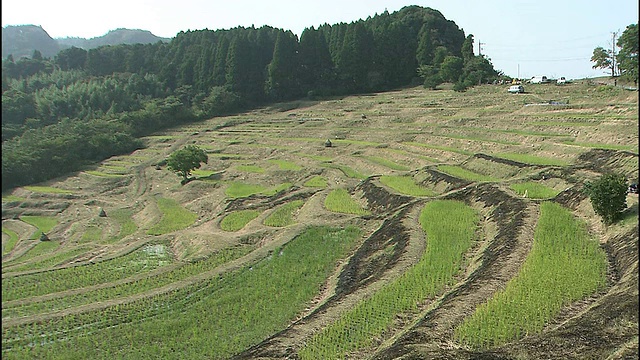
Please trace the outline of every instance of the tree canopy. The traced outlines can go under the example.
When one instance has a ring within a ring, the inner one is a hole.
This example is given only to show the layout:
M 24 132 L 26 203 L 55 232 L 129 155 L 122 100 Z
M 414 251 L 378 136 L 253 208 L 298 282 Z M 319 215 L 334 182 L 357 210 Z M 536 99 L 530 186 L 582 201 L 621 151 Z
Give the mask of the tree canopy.
M 620 216 L 627 206 L 626 201 L 626 196 L 628 192 L 628 186 L 626 177 L 622 174 L 610 173 L 604 175 L 595 181 L 585 183 L 585 191 L 589 196 L 594 210 L 597 215 L 601 216 L 605 225 L 613 224 Z
M 206 152 L 202 149 L 194 145 L 186 145 L 184 148 L 171 153 L 167 160 L 167 165 L 168 169 L 174 172 L 179 176 L 183 177 L 182 184 L 186 184 L 189 180 L 192 171 L 201 167 L 202 163 L 207 163 L 208 159 Z
M 639 46 L 638 41 L 639 37 L 638 32 L 638 24 L 630 24 L 621 35 L 617 42 L 617 46 L 621 48 L 617 56 L 618 66 L 620 70 L 620 75 L 637 83 L 638 79 L 639 64 L 638 53 Z
M 638 57 L 638 31 L 637 24 L 632 24 L 627 26 L 625 30 L 618 39 L 615 45 L 621 49 L 614 55 L 614 49 L 605 49 L 600 46 L 594 48 L 591 60 L 595 65 L 591 66 L 595 69 L 605 69 L 610 70 L 612 77 L 619 75 L 624 78 L 628 79 L 637 83 L 638 79 L 638 70 L 639 66 Z

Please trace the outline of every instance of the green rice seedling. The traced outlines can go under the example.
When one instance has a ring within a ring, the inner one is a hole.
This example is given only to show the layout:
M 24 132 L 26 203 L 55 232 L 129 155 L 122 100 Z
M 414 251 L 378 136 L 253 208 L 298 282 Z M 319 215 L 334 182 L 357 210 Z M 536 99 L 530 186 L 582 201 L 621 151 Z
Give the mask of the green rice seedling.
M 290 183 L 284 183 L 275 186 L 271 188 L 265 190 L 260 193 L 262 194 L 270 196 L 271 196 L 288 189 L 294 184 Z
M 100 168 L 105 170 L 109 172 L 110 173 L 117 173 L 122 174 L 127 172 L 128 170 L 126 167 L 117 165 L 105 164 L 100 167 Z
M 342 188 L 338 188 L 331 191 L 327 196 L 324 203 L 325 207 L 330 211 L 341 213 L 359 215 L 367 215 L 371 212 L 362 208 L 351 196 L 347 190 Z
M 7 267 L 6 271 L 17 272 L 44 269 L 52 267 L 61 264 L 78 256 L 86 253 L 92 249 L 91 247 L 84 246 L 82 247 L 76 247 L 72 250 L 60 253 L 55 253 L 50 256 L 44 257 L 40 256 L 34 261 L 18 265 Z M 23 258 L 21 262 L 25 262 Z M 44 254 L 49 255 L 50 253 Z
M 533 121 L 529 124 L 533 125 L 542 126 L 551 126 L 574 127 L 591 127 L 596 126 L 600 124 L 600 122 L 579 122 L 573 121 L 569 122 L 561 121 Z
M 450 152 L 456 153 L 464 155 L 473 155 L 473 152 L 472 152 L 458 148 L 448 147 L 430 144 L 421 143 L 415 142 L 404 142 L 401 144 L 404 144 L 419 147 L 427 148 L 436 150 L 440 150 Z
M 380 177 L 380 182 L 385 185 L 403 194 L 411 196 L 434 196 L 437 194 L 435 192 L 429 189 L 419 185 L 415 183 L 414 179 L 410 176 L 398 176 L 384 175 Z
M 414 158 L 425 160 L 431 163 L 435 163 L 440 162 L 440 160 L 411 152 L 405 150 L 389 148 L 385 150 L 387 151 L 408 156 Z
M 369 176 L 364 174 L 363 174 L 347 166 L 338 164 L 330 163 L 324 163 L 320 165 L 323 166 L 337 169 L 343 172 L 347 177 L 357 179 L 365 179 Z
M 436 136 L 447 138 L 471 141 L 487 142 L 492 143 L 507 145 L 520 145 L 520 142 L 500 140 L 487 137 L 474 136 L 468 135 L 442 134 L 433 134 Z
M 304 202 L 303 200 L 295 200 L 281 206 L 277 209 L 265 219 L 263 223 L 267 226 L 278 227 L 284 227 L 290 225 L 294 223 L 294 213 L 298 210 L 303 206 Z
M 473 172 L 459 166 L 451 165 L 441 165 L 437 166 L 438 170 L 448 174 L 455 177 L 471 181 L 482 181 L 491 182 L 500 181 L 501 179 Z
M 158 207 L 162 213 L 162 217 L 160 221 L 147 231 L 147 234 L 152 235 L 161 235 L 186 228 L 191 225 L 197 220 L 198 216 L 197 214 L 184 208 L 173 199 L 163 198 L 158 198 L 157 203 Z
M 95 176 L 102 177 L 114 178 L 126 176 L 125 174 L 108 173 L 94 170 L 86 170 L 88 171 L 84 171 L 83 173 Z
M 323 177 L 319 175 L 317 175 L 310 179 L 304 183 L 304 186 L 308 187 L 317 188 L 325 188 L 328 186 L 326 178 Z
M 578 146 L 583 147 L 599 149 L 616 150 L 635 152 L 637 153 L 639 147 L 635 146 L 626 145 L 612 144 L 605 144 L 591 143 L 571 141 L 562 141 L 563 144 Z
M 479 174 L 482 174 L 502 179 L 507 179 L 531 170 L 525 168 L 523 169 L 513 165 L 493 161 L 478 157 L 473 157 L 464 162 L 463 168 Z
M 207 257 L 193 261 L 180 263 L 175 267 L 165 267 L 163 272 L 156 272 L 151 276 L 128 282 L 121 282 L 112 286 L 80 292 L 76 294 L 62 297 L 53 297 L 44 301 L 32 302 L 27 305 L 5 306 L 2 310 L 3 319 L 13 317 L 34 315 L 45 312 L 58 311 L 74 307 L 81 306 L 97 302 L 110 300 L 138 294 L 174 283 L 216 268 L 216 267 L 245 255 L 256 247 L 252 245 L 241 245 L 222 249 Z
M 107 352 L 118 358 L 137 358 L 148 356 L 165 359 L 203 358 L 218 359 L 229 358 L 250 346 L 285 328 L 303 312 L 335 269 L 337 262 L 351 252 L 362 231 L 356 228 L 335 229 L 326 227 L 310 227 L 266 258 L 236 271 L 226 273 L 215 279 L 207 279 L 182 288 L 129 302 L 69 316 L 54 317 L 45 322 L 37 322 L 3 328 L 3 349 L 11 348 L 11 353 L 20 355 L 28 348 L 30 358 L 46 358 L 48 353 L 60 358 L 98 358 Z M 55 341 L 63 336 L 64 341 Z
M 102 238 L 102 230 L 100 227 L 96 226 L 88 226 L 84 233 L 83 234 L 80 240 L 81 243 L 94 242 L 99 242 Z
M 20 257 L 20 262 L 45 254 L 49 254 L 57 249 L 60 245 L 60 243 L 56 241 L 40 241 L 33 247 L 24 255 Z
M 478 216 L 473 209 L 461 202 L 449 200 L 436 200 L 426 204 L 420 215 L 420 222 L 429 239 L 424 253 L 418 263 L 395 280 L 386 285 L 374 294 L 358 303 L 344 314 L 336 321 L 312 337 L 302 348 L 298 354 L 302 360 L 317 359 L 341 359 L 348 358 L 349 352 L 363 349 L 373 344 L 373 339 L 377 338 L 390 328 L 398 315 L 417 310 L 418 305 L 439 292 L 447 285 L 453 284 L 454 278 L 464 266 L 464 255 L 472 245 L 476 227 L 478 222 Z
M 333 160 L 333 158 L 331 157 L 323 156 L 319 155 L 315 155 L 300 153 L 299 155 L 304 157 L 312 159 L 317 161 L 324 162 L 329 162 Z
M 19 202 L 25 201 L 26 199 L 26 198 L 13 195 L 2 196 L 2 203 Z
M 527 154 L 507 153 L 498 153 L 493 155 L 497 157 L 515 161 L 527 164 L 538 165 L 561 166 L 565 166 L 569 164 L 569 162 L 562 159 L 554 158 L 549 158 L 531 155 Z
M 532 131 L 516 129 L 492 129 L 491 131 L 502 133 L 513 134 L 525 136 L 548 137 L 565 137 L 566 135 L 567 134 L 558 133 L 542 132 L 536 131 Z
M 232 182 L 225 190 L 226 195 L 231 198 L 240 198 L 247 197 L 254 194 L 260 193 L 266 190 L 264 186 L 253 184 L 248 184 L 240 182 Z
M 370 161 L 377 164 L 387 167 L 394 170 L 405 171 L 411 170 L 410 169 L 410 168 L 406 166 L 399 164 L 381 157 L 373 156 L 366 156 L 365 158 Z
M 141 248 L 128 254 L 111 259 L 82 266 L 63 268 L 45 272 L 23 275 L 2 279 L 2 289 L 3 301 L 9 301 L 74 289 L 120 280 L 136 274 L 145 273 L 169 264 L 172 260 L 167 251 L 159 252 L 146 251 L 154 245 L 146 245 Z M 60 244 L 56 241 L 38 242 L 39 249 L 34 248 L 39 255 L 52 252 Z M 167 249 L 166 245 L 160 243 L 162 249 Z
M 332 141 L 337 144 L 350 144 L 366 146 L 372 147 L 376 147 L 380 145 L 381 143 L 366 141 L 356 140 L 336 139 Z
M 9 229 L 7 229 L 3 227 L 1 231 L 9 236 L 9 238 L 5 244 L 3 244 L 2 255 L 6 254 L 12 251 L 19 239 L 19 237 L 17 233 Z
M 234 168 L 239 171 L 243 172 L 258 173 L 264 173 L 265 169 L 259 166 L 255 165 L 238 165 Z
M 279 168 L 281 170 L 288 170 L 297 171 L 302 169 L 302 167 L 293 162 L 284 160 L 274 159 L 268 160 L 269 163 L 276 164 Z
M 47 233 L 54 227 L 58 224 L 58 220 L 54 217 L 40 216 L 21 216 L 20 219 L 22 221 L 36 227 L 37 231 L 29 238 L 32 239 L 39 239 L 42 233 Z
M 572 216 L 571 211 L 556 203 L 544 202 L 540 207 L 540 216 L 535 230 L 533 246 L 519 273 L 500 291 L 485 303 L 477 307 L 475 313 L 466 319 L 455 331 L 455 339 L 473 348 L 481 348 L 498 346 L 523 337 L 528 334 L 536 334 L 542 331 L 545 325 L 559 313 L 563 307 L 592 294 L 606 286 L 607 260 L 606 254 L 600 247 L 598 241 L 591 239 L 586 224 Z
M 241 229 L 248 223 L 252 220 L 259 216 L 261 212 L 257 210 L 241 210 L 239 211 L 231 212 L 224 217 L 220 223 L 220 228 L 223 230 L 233 232 L 237 231 Z
M 212 170 L 211 170 L 196 169 L 191 171 L 191 174 L 197 177 L 207 177 L 212 175 L 216 173 L 216 171 Z
M 25 186 L 24 188 L 27 190 L 38 193 L 51 194 L 73 194 L 73 191 L 53 187 L 43 186 Z
M 136 232 L 138 228 L 137 224 L 133 220 L 133 211 L 129 209 L 115 209 L 109 212 L 109 217 L 110 217 L 116 220 L 116 221 L 120 226 L 120 230 L 118 234 L 109 240 L 110 242 L 117 241 L 126 237 Z
M 509 187 L 513 190 L 519 195 L 528 197 L 534 199 L 547 199 L 552 198 L 558 195 L 561 192 L 552 188 L 551 188 L 539 183 L 530 181 L 532 182 L 528 182 L 513 184 Z

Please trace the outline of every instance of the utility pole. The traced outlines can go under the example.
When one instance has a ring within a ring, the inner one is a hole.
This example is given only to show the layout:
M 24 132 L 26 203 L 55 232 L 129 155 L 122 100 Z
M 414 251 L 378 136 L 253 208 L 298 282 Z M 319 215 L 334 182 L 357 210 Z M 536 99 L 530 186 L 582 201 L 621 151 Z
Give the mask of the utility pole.
M 615 72 L 616 64 L 616 59 L 615 48 L 616 44 L 615 39 L 617 35 L 617 32 L 612 32 L 612 77 L 615 77 L 616 71 Z
M 482 45 L 486 45 L 486 43 L 483 43 L 479 41 L 478 44 L 478 52 L 479 56 L 482 56 Z

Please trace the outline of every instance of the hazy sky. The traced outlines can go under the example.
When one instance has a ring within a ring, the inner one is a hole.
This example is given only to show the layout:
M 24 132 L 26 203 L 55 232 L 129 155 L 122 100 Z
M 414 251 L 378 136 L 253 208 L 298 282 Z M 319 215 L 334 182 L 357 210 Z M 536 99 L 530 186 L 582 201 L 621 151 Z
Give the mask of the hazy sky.
M 495 68 L 512 77 L 529 78 L 536 75 L 574 79 L 606 75 L 602 69 L 592 69 L 590 58 L 595 47 L 611 48 L 613 32 L 622 33 L 628 24 L 638 24 L 638 0 L 590 1 L 578 0 L 456 0 L 407 1 L 403 0 L 170 0 L 111 0 L 107 1 L 65 0 L 2 0 L 2 26 L 32 24 L 41 26 L 52 37 L 97 37 L 117 28 L 142 29 L 162 37 L 174 37 L 179 31 L 208 29 L 212 30 L 265 25 L 292 31 L 299 35 L 307 27 L 344 22 L 348 23 L 387 11 L 394 12 L 409 4 L 432 8 L 441 12 L 446 19 L 454 21 L 466 34 L 474 34 L 476 55 L 479 51 L 490 58 Z

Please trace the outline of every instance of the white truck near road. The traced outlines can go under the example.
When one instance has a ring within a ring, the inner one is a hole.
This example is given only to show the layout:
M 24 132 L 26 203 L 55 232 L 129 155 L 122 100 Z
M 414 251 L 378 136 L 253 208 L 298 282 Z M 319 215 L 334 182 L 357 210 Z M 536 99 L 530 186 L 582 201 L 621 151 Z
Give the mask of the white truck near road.
M 533 84 L 537 84 L 548 83 L 549 81 L 549 79 L 545 76 L 535 76 L 530 79 L 530 83 Z

